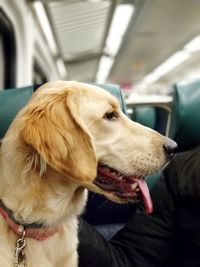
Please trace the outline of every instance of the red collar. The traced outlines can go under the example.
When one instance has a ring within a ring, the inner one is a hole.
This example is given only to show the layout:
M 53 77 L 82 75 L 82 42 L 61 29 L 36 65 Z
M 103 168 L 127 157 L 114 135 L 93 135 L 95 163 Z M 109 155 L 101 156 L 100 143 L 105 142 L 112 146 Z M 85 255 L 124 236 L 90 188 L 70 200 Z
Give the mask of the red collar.
M 39 224 L 35 224 L 25 225 L 18 223 L 14 218 L 12 213 L 4 204 L 0 199 L 0 213 L 3 217 L 9 226 L 16 235 L 21 236 L 22 236 L 24 229 L 25 231 L 25 237 L 36 239 L 40 241 L 44 240 L 58 232 L 58 229 L 54 227 L 55 228 L 45 227 Z

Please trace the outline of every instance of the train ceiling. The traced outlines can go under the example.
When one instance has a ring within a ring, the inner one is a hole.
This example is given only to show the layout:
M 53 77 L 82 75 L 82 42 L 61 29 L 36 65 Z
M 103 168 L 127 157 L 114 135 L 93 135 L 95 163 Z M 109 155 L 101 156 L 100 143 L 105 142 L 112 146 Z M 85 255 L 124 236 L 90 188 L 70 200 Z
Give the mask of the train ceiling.
M 66 67 L 69 79 L 84 81 L 95 81 L 100 60 L 103 55 L 110 56 L 105 47 L 106 40 L 115 10 L 118 5 L 128 3 L 134 5 L 134 12 L 118 52 L 114 58 L 114 62 L 108 76 L 108 81 L 123 84 L 129 84 L 134 85 L 141 82 L 145 76 L 150 73 L 159 65 L 188 42 L 200 32 L 200 0 L 169 0 L 165 1 L 159 0 L 147 0 L 117 1 L 107 0 L 103 1 L 93 0 L 88 1 L 52 0 L 42 0 L 50 22 L 60 55 Z M 199 63 L 200 56 L 198 52 L 195 57 L 191 57 L 189 61 L 159 79 L 156 83 L 169 84 L 183 78 L 189 67 L 200 72 Z M 124 17 L 120 21 L 123 24 Z

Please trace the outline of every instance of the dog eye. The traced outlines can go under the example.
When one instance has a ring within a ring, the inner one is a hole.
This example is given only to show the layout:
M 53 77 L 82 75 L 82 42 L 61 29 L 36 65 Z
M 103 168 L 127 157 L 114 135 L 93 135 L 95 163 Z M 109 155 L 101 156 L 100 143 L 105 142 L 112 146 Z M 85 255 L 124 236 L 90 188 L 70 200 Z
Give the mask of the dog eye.
M 109 112 L 105 113 L 104 118 L 108 120 L 114 120 L 118 118 L 118 113 L 114 111 L 113 112 Z

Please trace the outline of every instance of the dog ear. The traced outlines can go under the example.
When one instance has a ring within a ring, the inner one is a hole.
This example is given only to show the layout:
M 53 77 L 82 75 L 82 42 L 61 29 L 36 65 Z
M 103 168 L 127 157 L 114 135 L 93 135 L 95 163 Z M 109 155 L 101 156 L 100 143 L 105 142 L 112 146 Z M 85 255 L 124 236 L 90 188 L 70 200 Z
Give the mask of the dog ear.
M 96 156 L 91 137 L 83 120 L 81 119 L 79 107 L 80 98 L 77 93 L 69 93 L 64 96 L 51 94 L 48 100 L 46 95 L 41 103 L 31 103 L 25 113 L 25 118 L 22 131 L 22 137 L 26 144 L 34 148 L 47 163 L 53 168 L 71 178 L 82 181 L 88 181 L 95 178 L 97 169 L 97 163 Z

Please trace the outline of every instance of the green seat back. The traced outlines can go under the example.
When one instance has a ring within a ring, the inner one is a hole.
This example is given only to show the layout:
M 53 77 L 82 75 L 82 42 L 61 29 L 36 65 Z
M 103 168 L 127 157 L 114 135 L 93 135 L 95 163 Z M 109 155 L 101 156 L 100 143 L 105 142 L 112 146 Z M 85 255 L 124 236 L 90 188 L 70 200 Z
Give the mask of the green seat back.
M 174 98 L 172 106 L 172 114 L 169 132 L 169 137 L 173 139 L 177 142 L 179 147 L 179 151 L 183 151 L 194 147 L 200 145 L 200 81 L 196 81 L 190 84 L 180 85 L 174 85 Z M 160 173 L 155 174 L 146 178 L 150 190 L 158 180 L 160 176 Z
M 177 142 L 179 147 L 179 151 L 183 151 L 194 147 L 200 144 L 200 80 L 189 84 L 181 85 L 174 85 L 174 99 L 173 103 L 172 110 L 171 124 L 169 132 L 169 136 Z
M 3 138 L 10 124 L 20 109 L 27 103 L 37 86 L 27 86 L 27 87 L 11 89 L 7 90 L 0 90 L 0 138 Z M 108 91 L 116 97 L 119 101 L 122 109 L 125 114 L 126 112 L 126 108 L 125 103 L 120 87 L 116 85 L 108 84 L 104 84 L 100 85 L 96 84 L 98 86 L 99 86 Z
M 155 108 L 150 106 L 139 106 L 134 108 L 134 111 L 131 119 L 145 126 L 150 128 L 155 129 L 156 119 L 156 115 Z
M 33 92 L 33 86 L 27 86 L 29 87 L 25 87 L 18 89 L 0 90 L 0 138 L 3 138 L 10 124 L 20 109 L 27 103 L 31 96 Z

